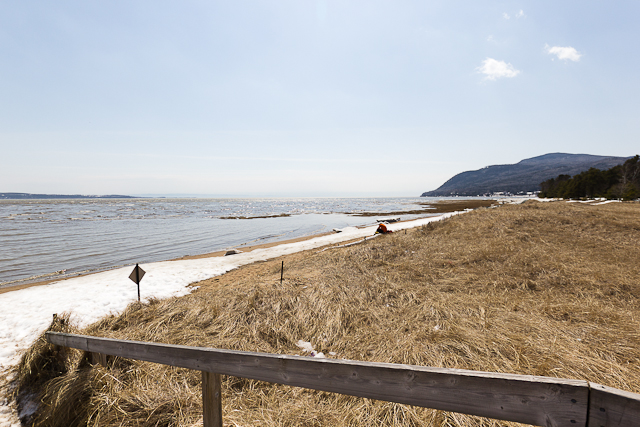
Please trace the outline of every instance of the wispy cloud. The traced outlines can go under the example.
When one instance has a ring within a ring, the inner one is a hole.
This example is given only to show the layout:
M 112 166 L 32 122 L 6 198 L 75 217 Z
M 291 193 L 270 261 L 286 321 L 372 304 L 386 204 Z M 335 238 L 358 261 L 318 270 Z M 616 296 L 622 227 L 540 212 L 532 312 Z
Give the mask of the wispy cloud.
M 513 15 L 516 19 L 522 18 L 526 16 L 523 10 L 521 9 Z M 512 15 L 506 12 L 503 12 L 502 17 L 507 20 L 510 20 Z
M 558 59 L 565 60 L 570 60 L 576 62 L 580 60 L 582 54 L 578 52 L 575 48 L 569 46 L 567 47 L 556 46 L 550 47 L 549 45 L 545 45 L 545 49 L 549 54 L 556 55 Z
M 518 75 L 520 71 L 515 69 L 511 64 L 491 58 L 488 58 L 483 61 L 481 66 L 476 68 L 477 72 L 485 75 L 485 80 L 496 80 L 500 78 L 512 78 Z

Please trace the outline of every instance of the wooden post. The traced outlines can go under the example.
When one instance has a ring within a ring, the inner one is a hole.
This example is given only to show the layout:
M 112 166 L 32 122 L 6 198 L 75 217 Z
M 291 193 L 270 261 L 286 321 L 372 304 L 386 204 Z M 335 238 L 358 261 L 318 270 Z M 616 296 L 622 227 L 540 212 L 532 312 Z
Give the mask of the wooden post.
M 204 371 L 202 371 L 202 387 L 203 409 L 203 427 L 223 427 L 222 416 L 221 376 L 220 374 Z
M 66 347 L 57 345 L 54 344 L 53 346 L 55 354 L 58 354 L 62 352 L 66 352 Z M 57 317 L 57 313 L 54 313 L 52 317 L 53 317 L 52 323 L 51 326 L 53 327 L 56 321 Z M 64 353 L 62 353 L 62 357 L 64 360 Z
M 280 281 L 282 285 L 283 279 L 283 273 L 284 265 L 284 261 L 282 261 L 281 270 L 281 279 Z
M 107 355 L 105 354 L 92 352 L 91 355 L 91 363 L 94 364 L 99 364 L 105 367 L 107 366 Z

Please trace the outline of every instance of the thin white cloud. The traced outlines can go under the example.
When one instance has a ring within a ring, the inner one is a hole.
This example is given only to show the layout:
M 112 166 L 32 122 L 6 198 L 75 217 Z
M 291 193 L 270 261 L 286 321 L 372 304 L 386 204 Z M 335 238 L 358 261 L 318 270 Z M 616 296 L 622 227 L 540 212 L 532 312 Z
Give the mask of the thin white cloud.
M 556 55 L 558 59 L 565 60 L 570 60 L 576 62 L 580 60 L 582 54 L 578 52 L 575 48 L 569 46 L 567 47 L 554 46 L 552 47 L 545 45 L 545 49 L 549 54 Z
M 477 72 L 485 75 L 485 80 L 496 80 L 500 78 L 512 78 L 518 75 L 520 71 L 515 69 L 511 64 L 491 58 L 488 58 L 483 61 L 481 66 L 476 68 Z
M 524 11 L 522 9 L 517 13 L 516 13 L 515 17 L 518 18 L 526 17 L 525 16 Z
M 506 20 L 510 19 L 510 15 L 505 12 L 502 15 L 504 19 L 508 19 Z

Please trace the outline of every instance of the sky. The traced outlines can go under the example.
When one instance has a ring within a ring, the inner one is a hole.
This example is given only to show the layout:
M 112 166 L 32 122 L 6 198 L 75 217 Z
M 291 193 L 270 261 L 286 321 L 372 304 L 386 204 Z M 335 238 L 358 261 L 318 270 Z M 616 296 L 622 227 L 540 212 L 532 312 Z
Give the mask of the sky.
M 507 164 L 551 152 L 628 156 L 639 154 L 640 118 L 640 2 L 538 1 L 374 0 L 182 1 L 144 0 L 0 2 L 0 191 L 69 194 L 169 194 L 260 197 L 417 196 L 440 185 L 457 173 L 495 164 Z

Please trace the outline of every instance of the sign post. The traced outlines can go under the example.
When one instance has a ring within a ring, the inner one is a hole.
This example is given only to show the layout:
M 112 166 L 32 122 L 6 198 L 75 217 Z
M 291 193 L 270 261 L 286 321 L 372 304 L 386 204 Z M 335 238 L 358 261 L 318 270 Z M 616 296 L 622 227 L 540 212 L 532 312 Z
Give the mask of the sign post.
M 136 265 L 129 277 L 131 280 L 137 284 L 138 294 L 138 301 L 140 301 L 140 288 L 139 284 L 145 273 L 145 271 L 136 264 Z

